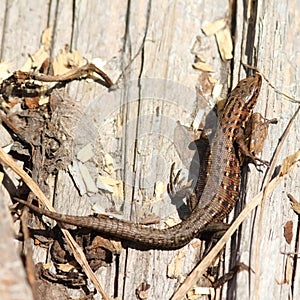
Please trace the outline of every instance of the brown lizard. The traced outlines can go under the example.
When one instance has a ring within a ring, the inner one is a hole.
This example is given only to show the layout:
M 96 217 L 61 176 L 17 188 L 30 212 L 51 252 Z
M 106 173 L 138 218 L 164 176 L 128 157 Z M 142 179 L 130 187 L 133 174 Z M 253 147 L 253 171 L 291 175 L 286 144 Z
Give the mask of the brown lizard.
M 39 214 L 47 216 L 59 222 L 66 223 L 81 227 L 89 228 L 114 238 L 135 242 L 150 248 L 169 249 L 175 249 L 183 246 L 196 237 L 204 230 L 206 226 L 212 222 L 219 222 L 231 211 L 238 199 L 239 194 L 241 165 L 238 151 L 240 151 L 254 163 L 261 160 L 255 157 L 249 150 L 245 143 L 245 129 L 247 122 L 251 116 L 260 91 L 262 80 L 258 73 L 239 82 L 229 95 L 222 114 L 220 118 L 220 125 L 213 140 L 211 147 L 211 152 L 208 164 L 208 178 L 203 192 L 192 212 L 185 220 L 175 226 L 164 229 L 153 228 L 143 225 L 104 216 L 80 216 L 66 215 L 45 210 L 37 207 L 24 201 L 18 199 L 16 200 L 27 206 L 32 210 Z M 195 193 L 190 197 L 198 197 Z

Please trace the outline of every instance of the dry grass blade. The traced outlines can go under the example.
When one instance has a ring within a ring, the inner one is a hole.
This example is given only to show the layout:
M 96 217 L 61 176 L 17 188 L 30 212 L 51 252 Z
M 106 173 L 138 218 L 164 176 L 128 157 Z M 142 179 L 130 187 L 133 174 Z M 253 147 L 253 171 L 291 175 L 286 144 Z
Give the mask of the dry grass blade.
M 300 151 L 297 151 L 298 155 L 293 154 L 294 160 L 293 162 L 290 161 L 289 167 L 284 173 L 280 172 L 270 183 L 266 185 L 267 194 L 264 195 L 264 191 L 262 191 L 255 196 L 247 205 L 232 224 L 223 236 L 213 248 L 207 255 L 195 268 L 189 275 L 184 282 L 172 297 L 171 300 L 179 300 L 183 299 L 188 290 L 191 289 L 198 279 L 206 270 L 211 264 L 214 259 L 222 249 L 233 234 L 244 220 L 254 208 L 258 206 L 261 202 L 264 196 L 266 196 L 272 192 L 278 184 L 280 182 L 284 179 L 291 170 L 295 163 L 300 160 Z
M 61 228 L 62 231 L 69 245 L 76 260 L 81 266 L 83 270 L 87 276 L 95 286 L 96 288 L 105 300 L 109 300 L 110 298 L 106 293 L 92 270 L 91 269 L 83 252 L 79 245 L 75 241 L 67 229 Z M 19 167 L 11 157 L 3 151 L 3 150 L 0 146 L 0 161 L 5 165 L 11 168 L 16 174 L 20 176 L 25 183 L 35 195 L 36 197 L 44 203 L 49 210 L 55 211 L 50 202 L 44 194 L 39 187 L 25 171 Z
M 279 155 L 286 139 L 289 133 L 293 123 L 300 110 L 300 105 L 290 120 L 287 126 L 279 140 L 278 144 L 274 153 L 271 159 L 271 165 L 269 169 L 265 178 L 265 185 L 266 185 L 263 189 L 263 197 L 261 201 L 261 208 L 257 228 L 262 228 L 263 220 L 265 209 L 265 200 L 268 194 L 269 194 L 268 185 L 275 169 Z M 291 165 L 287 165 L 286 161 L 289 159 L 287 157 L 282 164 L 280 172 L 281 175 L 286 173 L 287 170 L 289 170 Z M 258 230 L 256 245 L 256 254 L 259 253 L 259 249 L 261 242 L 262 237 L 261 236 L 261 230 Z M 255 270 L 259 273 L 260 264 L 260 260 L 258 255 L 256 255 L 255 264 Z M 255 277 L 255 290 L 258 291 L 260 281 L 258 277 Z M 298 156 L 294 154 L 295 155 L 292 159 L 296 159 L 296 162 Z M 290 163 L 293 164 L 293 162 Z M 258 295 L 255 296 L 258 297 Z
M 262 203 L 265 198 L 269 195 L 283 178 L 289 173 L 291 169 L 300 158 L 300 151 L 299 151 L 288 157 L 283 161 L 281 169 L 277 176 L 271 181 L 270 180 L 277 162 L 278 156 L 282 148 L 284 142 L 289 132 L 293 122 L 300 110 L 300 106 L 299 106 L 290 121 L 280 139 L 278 145 L 274 154 L 272 158 L 272 163 L 268 171 L 266 178 L 266 184 L 262 191 L 253 198 L 247 205 L 243 210 L 224 235 L 215 246 L 200 263 L 189 275 L 184 282 L 173 296 L 171 300 L 177 300 L 182 299 L 189 289 L 196 283 L 198 279 L 205 271 L 211 264 L 214 259 L 222 249 L 233 234 L 244 220 L 250 213 L 253 209 Z M 261 211 L 260 222 L 262 217 L 262 212 Z M 259 246 L 259 236 L 257 244 Z M 257 263 L 255 268 L 257 271 Z

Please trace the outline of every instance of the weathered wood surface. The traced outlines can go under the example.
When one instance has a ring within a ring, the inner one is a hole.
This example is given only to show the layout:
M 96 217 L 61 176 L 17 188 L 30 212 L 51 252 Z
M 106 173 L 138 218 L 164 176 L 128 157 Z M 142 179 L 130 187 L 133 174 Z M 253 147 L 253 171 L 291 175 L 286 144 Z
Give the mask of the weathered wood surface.
M 165 219 L 169 215 L 176 215 L 176 208 L 164 192 L 162 198 L 154 197 L 160 182 L 165 188 L 171 163 L 175 160 L 179 168 L 182 155 L 177 147 L 187 147 L 175 133 L 176 122 L 189 126 L 199 106 L 195 91 L 200 72 L 191 68 L 194 57 L 191 51 L 197 35 L 201 36 L 201 53 L 216 70 L 212 77 L 225 84 L 230 73 L 230 65 L 221 61 L 214 37 L 205 37 L 201 31 L 202 25 L 228 16 L 228 23 L 232 22 L 235 45 L 233 63 L 233 83 L 246 76 L 240 60 L 259 67 L 278 89 L 296 98 L 300 98 L 297 84 L 299 76 L 298 64 L 300 44 L 298 32 L 299 25 L 299 0 L 284 3 L 276 1 L 260 1 L 256 6 L 246 7 L 244 2 L 238 1 L 235 7 L 228 7 L 228 2 L 220 1 L 179 2 L 167 1 L 163 2 L 157 1 L 127 2 L 93 1 L 8 1 L 0 3 L 1 51 L 1 61 L 11 62 L 11 70 L 16 70 L 24 63 L 29 53 L 33 53 L 39 48 L 41 32 L 48 26 L 53 26 L 53 56 L 68 43 L 73 50 L 79 49 L 87 59 L 98 57 L 107 63 L 104 70 L 116 81 L 122 73 L 121 80 L 125 87 L 109 93 L 100 85 L 86 82 L 72 83 L 68 88 L 69 95 L 83 110 L 91 107 L 94 114 L 97 108 L 101 116 L 98 125 L 99 152 L 108 153 L 113 157 L 116 178 L 125 181 L 123 204 L 99 195 L 80 197 L 68 173 L 61 172 L 58 177 L 54 205 L 58 211 L 74 214 L 87 214 L 91 212 L 91 204 L 121 209 L 123 219 L 140 220 L 151 212 Z M 299 164 L 287 179 L 264 201 L 264 205 L 244 222 L 238 234 L 227 248 L 225 270 L 240 261 L 252 268 L 255 273 L 242 271 L 223 289 L 222 299 L 297 299 L 300 295 L 300 274 L 296 256 L 292 256 L 294 272 L 289 275 L 288 282 L 284 282 L 288 253 L 296 253 L 298 220 L 291 209 L 286 193 L 290 192 L 300 200 Z M 122 250 L 117 271 L 115 262 L 109 267 L 100 269 L 97 273 L 104 288 L 110 296 L 122 299 L 136 299 L 135 291 L 142 282 L 149 282 L 148 299 L 169 299 L 179 284 L 177 279 L 167 278 L 167 267 L 178 252 L 183 251 L 184 256 L 180 272 L 185 277 L 197 262 L 200 245 L 195 242 L 177 251 L 140 251 L 133 249 Z M 276 93 L 265 83 L 256 109 L 269 118 L 278 117 L 279 124 L 271 127 L 262 155 L 265 160 L 270 160 L 280 137 L 297 106 Z M 295 152 L 299 147 L 300 143 L 296 128 L 300 127 L 300 118 L 297 117 L 278 160 L 278 166 L 284 157 Z M 246 202 L 260 190 L 264 175 L 251 167 L 246 186 Z M 289 246 L 286 242 L 283 235 L 283 227 L 287 220 L 294 220 L 293 239 Z M 45 253 L 35 248 L 36 261 L 45 261 Z

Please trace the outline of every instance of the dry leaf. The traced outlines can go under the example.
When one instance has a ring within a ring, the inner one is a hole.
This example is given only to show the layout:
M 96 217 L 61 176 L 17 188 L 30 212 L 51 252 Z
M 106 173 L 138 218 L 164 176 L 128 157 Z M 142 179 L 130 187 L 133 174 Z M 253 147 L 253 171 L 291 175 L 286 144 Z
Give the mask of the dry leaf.
M 117 180 L 112 178 L 99 175 L 100 180 L 108 185 L 112 186 L 112 187 L 121 183 L 123 181 Z
M 114 248 L 114 252 L 115 251 L 114 253 L 122 253 L 120 252 L 123 250 L 122 243 L 119 241 L 112 240 L 110 241 Z
M 215 34 L 216 35 L 216 39 L 218 46 L 219 51 L 221 55 L 222 60 L 228 60 L 232 59 L 233 44 L 230 30 L 227 24 L 227 23 L 226 19 L 220 19 L 216 21 L 208 24 L 202 27 L 202 31 L 208 36 Z
M 39 97 L 25 97 L 24 99 L 26 107 L 27 107 L 31 109 L 38 108 L 39 106 Z
M 292 165 L 296 163 L 296 162 L 300 160 L 300 150 L 295 153 L 285 158 L 282 164 L 280 171 L 281 176 L 282 176 L 288 173 Z
M 61 227 L 62 234 L 63 233 L 70 248 L 76 260 L 80 265 L 87 276 L 95 286 L 101 295 L 103 299 L 110 299 L 106 292 L 104 290 L 99 281 L 91 269 L 81 247 L 79 246 L 71 235 L 69 231 Z M 48 209 L 55 212 L 54 208 L 52 206 L 50 201 L 41 190 L 39 187 L 29 176 L 23 169 L 23 167 L 19 167 L 13 159 L 3 151 L 3 150 L 0 146 L 0 159 L 1 163 L 10 167 L 10 169 L 23 179 L 24 182 L 30 189 L 41 201 L 41 202 L 45 204 Z
M 25 63 L 20 69 L 20 70 L 24 72 L 28 72 L 32 70 L 32 69 L 36 69 L 39 70 L 44 62 L 48 59 L 49 59 L 49 51 L 51 47 L 52 35 L 52 28 L 50 27 L 46 29 L 45 29 L 42 36 L 41 43 L 42 43 L 40 49 L 35 52 L 34 54 L 29 57 Z
M 44 62 L 45 60 L 49 58 L 49 54 L 48 51 L 45 50 L 44 47 L 41 47 L 41 48 L 31 56 L 29 57 L 25 63 L 20 69 L 20 71 L 24 72 L 28 72 L 32 70 L 32 69 L 36 69 L 39 70 Z
M 66 73 L 71 70 L 71 69 L 80 67 L 84 65 L 85 61 L 82 56 L 80 52 L 81 51 L 77 51 L 69 52 L 69 50 L 66 46 L 66 49 L 62 49 L 55 58 L 53 62 L 53 67 L 54 75 L 61 75 Z
M 293 221 L 290 220 L 289 222 L 288 220 L 284 226 L 284 236 L 287 243 L 290 244 L 292 240 L 293 236 Z

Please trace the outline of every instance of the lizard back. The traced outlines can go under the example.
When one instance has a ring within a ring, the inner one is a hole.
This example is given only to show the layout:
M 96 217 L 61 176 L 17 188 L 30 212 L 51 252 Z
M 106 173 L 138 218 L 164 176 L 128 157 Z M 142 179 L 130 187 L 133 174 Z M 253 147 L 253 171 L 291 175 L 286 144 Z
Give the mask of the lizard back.
M 180 223 L 172 227 L 164 229 L 153 228 L 143 225 L 104 216 L 74 216 L 61 214 L 42 209 L 21 200 L 17 200 L 26 205 L 34 211 L 47 216 L 60 222 L 66 223 L 81 227 L 89 228 L 112 237 L 139 243 L 150 248 L 171 249 L 182 247 L 199 234 L 210 222 L 222 220 L 232 209 L 238 198 L 240 183 L 240 163 L 237 151 L 241 145 L 244 137 L 243 133 L 247 122 L 257 101 L 260 90 L 262 80 L 260 75 L 256 74 L 241 81 L 232 91 L 229 95 L 222 115 L 220 118 L 220 125 L 213 140 L 211 147 L 211 158 L 208 163 L 208 179 L 198 203 L 206 203 L 202 208 L 198 204 L 186 219 Z

